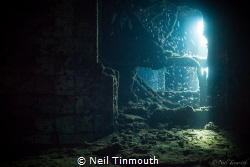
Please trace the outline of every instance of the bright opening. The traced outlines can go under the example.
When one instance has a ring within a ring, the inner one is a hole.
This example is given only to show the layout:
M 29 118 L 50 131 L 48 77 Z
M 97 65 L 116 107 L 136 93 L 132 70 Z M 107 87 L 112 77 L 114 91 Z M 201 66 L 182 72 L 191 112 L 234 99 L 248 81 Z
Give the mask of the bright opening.
M 199 21 L 198 23 L 197 30 L 197 34 L 202 35 L 203 35 L 204 26 L 204 22 L 203 21 Z
M 201 68 L 202 76 L 204 75 L 205 72 L 206 78 L 208 78 L 208 67 L 204 67 L 206 68 Z
M 204 106 L 206 105 L 207 87 L 207 82 L 209 71 L 207 63 L 208 49 L 207 47 L 208 41 L 203 34 L 204 30 L 204 24 L 203 20 L 201 15 L 201 17 L 191 17 L 185 23 L 179 24 L 184 26 L 176 30 L 173 34 L 177 36 L 173 41 L 178 37 L 179 39 L 180 45 L 178 45 L 177 49 L 182 49 L 186 52 L 179 52 L 173 49 L 173 52 L 179 53 L 178 58 L 180 58 L 179 61 L 183 61 L 181 64 L 178 60 L 173 57 L 173 63 L 166 66 L 160 69 L 154 69 L 143 67 L 139 67 L 137 72 L 137 76 L 141 79 L 153 90 L 158 93 L 163 97 L 171 102 L 178 103 L 184 106 L 188 105 L 193 107 Z M 148 87 L 143 85 L 138 81 L 137 84 L 139 84 L 143 90 L 147 90 Z M 183 33 L 183 36 L 178 36 L 178 35 Z M 178 61 L 176 65 L 174 61 Z M 200 77 L 199 75 L 203 75 Z
M 207 46 L 208 41 L 207 40 L 205 36 L 203 35 L 204 29 L 204 24 L 203 19 L 199 21 L 198 20 L 196 34 L 199 42 L 197 46 L 198 47 L 197 50 L 198 48 L 198 53 L 197 53 L 199 57 L 206 58 L 207 58 L 208 51 Z

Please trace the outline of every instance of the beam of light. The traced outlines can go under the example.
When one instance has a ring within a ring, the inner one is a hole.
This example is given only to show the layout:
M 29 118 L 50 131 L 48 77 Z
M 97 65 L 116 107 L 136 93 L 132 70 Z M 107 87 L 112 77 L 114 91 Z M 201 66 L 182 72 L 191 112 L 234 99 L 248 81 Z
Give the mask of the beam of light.
M 197 29 L 197 34 L 199 35 L 203 35 L 204 28 L 204 24 L 203 20 L 202 20 L 198 22 Z
M 209 70 L 208 72 L 208 67 L 204 67 L 206 68 L 201 68 L 202 75 L 202 77 L 205 71 L 206 73 L 206 78 L 208 78 L 208 74 Z
M 203 20 L 200 20 L 199 22 L 198 20 L 196 32 L 198 40 L 199 40 L 199 48 L 198 48 L 200 56 L 207 58 L 207 44 L 208 42 L 206 38 L 203 34 L 204 30 L 204 24 Z
M 200 41 L 201 45 L 204 45 L 202 46 L 207 45 L 208 41 L 207 40 L 204 36 L 200 36 Z

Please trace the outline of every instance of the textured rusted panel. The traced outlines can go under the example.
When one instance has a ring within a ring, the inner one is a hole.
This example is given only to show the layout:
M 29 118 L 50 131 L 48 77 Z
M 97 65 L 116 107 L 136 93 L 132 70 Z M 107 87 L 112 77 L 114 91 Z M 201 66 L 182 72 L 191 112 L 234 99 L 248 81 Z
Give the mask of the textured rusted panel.
M 54 116 L 52 115 L 48 115 L 42 114 L 44 115 L 36 115 L 34 121 L 35 119 L 35 128 L 36 134 L 49 134 L 53 132 L 54 130 Z
M 97 97 L 94 103 L 95 105 L 95 113 L 99 115 L 108 115 L 112 116 L 113 114 L 113 96 L 108 95 L 106 96 L 101 96 Z
M 86 133 L 86 132 L 88 133 L 93 132 L 94 128 L 94 114 L 90 115 L 82 115 L 78 114 L 80 115 L 75 115 L 75 133 Z
M 6 117 L 12 121 L 7 121 L 11 131 L 18 129 L 19 139 L 14 142 L 41 143 L 82 143 L 105 135 L 112 131 L 114 107 L 114 81 L 113 77 L 103 74 L 101 65 L 96 63 L 96 12 L 95 1 L 89 0 L 61 0 L 59 1 L 44 1 L 33 3 L 31 11 L 20 16 L 19 25 L 10 31 L 4 52 L 6 55 L 3 59 L 5 63 L 1 63 L 2 74 L 0 83 L 2 86 L 0 92 L 2 100 L 3 96 L 4 109 L 9 112 Z
M 74 9 L 73 4 L 74 6 L 74 0 L 62 0 L 58 1 L 54 1 L 56 2 L 55 5 L 56 6 L 55 11 L 55 16 L 58 17 L 73 17 L 74 13 Z
M 55 122 L 56 130 L 59 134 L 64 133 L 74 133 L 74 116 L 61 116 L 57 115 L 55 119 Z
M 75 94 L 78 95 L 91 95 L 92 92 L 95 91 L 95 82 L 96 82 L 94 77 L 90 76 L 76 76 L 75 79 Z
M 55 41 L 55 52 L 57 56 L 58 54 L 58 56 L 67 54 L 73 56 L 74 56 L 74 39 L 71 37 L 57 37 Z M 66 56 L 65 58 L 67 58 Z
M 74 95 L 74 78 L 71 76 L 59 76 L 56 78 L 55 87 L 55 93 L 58 95 Z
M 74 96 L 56 96 L 55 99 L 55 113 L 58 115 L 63 115 L 74 114 L 74 105 L 75 100 Z
M 56 55 L 55 69 L 55 73 L 58 75 L 74 75 L 74 67 L 75 69 L 74 61 L 74 57 L 70 53 L 68 54 Z
M 92 98 L 88 96 L 76 96 L 75 103 L 76 114 L 89 115 L 93 114 L 95 110 L 94 98 L 90 99 Z
M 55 20 L 55 26 L 57 27 L 55 32 L 55 36 L 58 37 L 70 37 L 72 36 L 73 28 L 73 22 L 72 18 L 66 17 L 56 17 Z

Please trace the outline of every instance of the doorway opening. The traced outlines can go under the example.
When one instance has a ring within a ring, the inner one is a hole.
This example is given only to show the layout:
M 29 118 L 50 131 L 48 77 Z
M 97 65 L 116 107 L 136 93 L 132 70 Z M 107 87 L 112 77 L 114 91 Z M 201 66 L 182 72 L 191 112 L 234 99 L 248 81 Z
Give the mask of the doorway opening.
M 191 106 L 196 108 L 201 107 L 207 105 L 207 85 L 208 73 L 209 69 L 207 63 L 208 50 L 207 45 L 208 42 L 206 38 L 203 34 L 204 28 L 204 23 L 201 12 L 195 10 L 195 13 L 199 13 L 199 17 L 195 16 L 186 16 L 185 20 L 180 15 L 176 25 L 176 27 L 172 33 L 172 37 L 173 39 L 172 43 L 166 40 L 165 41 L 169 44 L 164 45 L 173 56 L 167 58 L 168 63 L 165 64 L 163 68 L 158 69 L 154 69 L 147 67 L 143 67 L 139 66 L 137 70 L 137 76 L 144 81 L 150 87 L 157 92 L 166 99 L 174 103 L 178 103 L 184 106 Z M 175 47 L 167 45 L 172 44 L 176 43 Z

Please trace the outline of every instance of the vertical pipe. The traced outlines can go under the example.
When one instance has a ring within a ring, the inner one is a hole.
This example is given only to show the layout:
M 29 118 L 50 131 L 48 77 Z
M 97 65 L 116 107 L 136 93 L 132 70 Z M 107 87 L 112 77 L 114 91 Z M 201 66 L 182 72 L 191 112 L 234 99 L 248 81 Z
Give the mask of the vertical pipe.
M 96 0 L 96 63 L 99 63 L 99 0 Z

